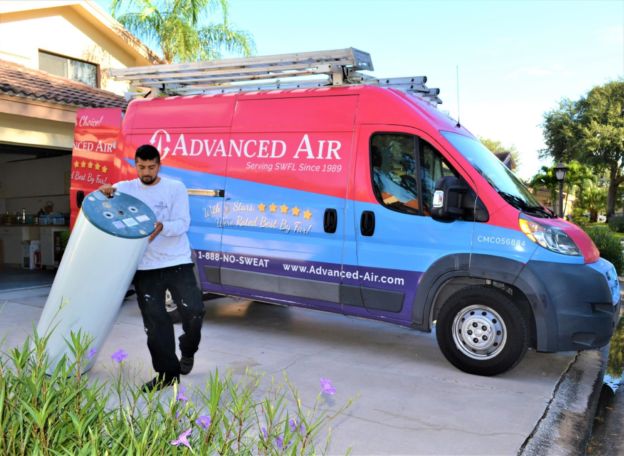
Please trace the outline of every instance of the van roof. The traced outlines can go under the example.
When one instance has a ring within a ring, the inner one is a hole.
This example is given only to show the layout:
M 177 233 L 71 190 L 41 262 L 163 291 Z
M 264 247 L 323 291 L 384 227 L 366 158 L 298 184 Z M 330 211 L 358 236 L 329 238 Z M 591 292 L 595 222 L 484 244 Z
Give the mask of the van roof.
M 139 110 L 143 115 L 157 106 L 165 110 L 169 106 L 179 108 L 181 104 L 187 109 L 201 108 L 209 99 L 213 103 L 221 105 L 225 104 L 233 106 L 238 100 L 254 99 L 261 100 L 306 97 L 340 96 L 357 95 L 363 97 L 358 110 L 359 121 L 365 123 L 378 123 L 402 125 L 414 125 L 414 112 L 426 118 L 430 124 L 429 129 L 423 124 L 418 127 L 422 129 L 451 130 L 457 131 L 457 122 L 447 114 L 439 110 L 428 100 L 421 97 L 418 93 L 401 90 L 396 88 L 361 84 L 355 85 L 291 88 L 276 88 L 268 90 L 262 90 L 239 92 L 197 94 L 137 99 L 131 101 L 127 111 L 134 118 Z M 387 106 L 381 111 L 380 106 Z

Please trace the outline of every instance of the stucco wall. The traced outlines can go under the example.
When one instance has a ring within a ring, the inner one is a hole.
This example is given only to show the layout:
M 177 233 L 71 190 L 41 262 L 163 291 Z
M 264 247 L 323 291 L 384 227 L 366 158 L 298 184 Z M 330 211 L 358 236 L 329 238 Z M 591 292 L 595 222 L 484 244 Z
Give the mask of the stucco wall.
M 6 142 L 24 145 L 33 145 L 41 147 L 65 149 L 71 149 L 73 144 L 73 131 L 74 123 L 54 122 L 46 120 L 27 117 L 9 115 L 0 113 L 0 140 Z
M 38 51 L 41 50 L 98 64 L 101 70 L 109 68 L 124 68 L 129 66 L 144 65 L 146 62 L 140 62 L 114 40 L 112 30 L 96 26 L 79 14 L 71 6 L 10 13 L 0 13 L 0 59 L 11 61 L 35 69 L 39 69 Z M 123 95 L 127 90 L 128 84 L 125 82 L 113 81 L 106 77 L 105 71 L 101 71 L 101 88 Z

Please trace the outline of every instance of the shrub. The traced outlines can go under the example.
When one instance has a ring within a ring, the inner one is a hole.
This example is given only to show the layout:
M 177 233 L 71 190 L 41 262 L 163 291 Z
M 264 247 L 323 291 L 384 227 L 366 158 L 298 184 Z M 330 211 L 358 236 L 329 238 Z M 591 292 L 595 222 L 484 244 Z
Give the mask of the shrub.
M 89 454 L 177 454 L 174 447 L 187 447 L 191 454 L 254 455 L 309 454 L 326 453 L 329 440 L 328 424 L 348 407 L 351 401 L 332 411 L 334 403 L 328 396 L 336 392 L 327 379 L 321 379 L 320 390 L 313 405 L 304 409 L 299 395 L 287 378 L 281 383 L 273 382 L 267 387 L 260 388 L 261 376 L 247 372 L 240 382 L 234 382 L 230 375 L 211 374 L 203 390 L 186 391 L 182 385 L 175 386 L 173 390 L 145 394 L 135 385 L 126 385 L 121 373 L 124 366 L 123 355 L 113 359 L 118 364 L 110 382 L 95 382 L 80 374 L 83 361 L 93 355 L 81 335 L 72 334 L 69 344 L 77 362 L 69 363 L 64 359 L 51 371 L 45 351 L 45 339 L 33 338 L 0 358 L 0 455 Z M 316 448 L 322 442 L 326 447 Z
M 584 209 L 575 207 L 572 212 L 572 221 L 579 226 L 583 227 L 583 226 L 588 224 L 589 222 L 589 217 L 587 213 Z
M 616 235 L 606 226 L 596 226 L 587 228 L 587 233 L 591 238 L 599 250 L 602 257 L 612 263 L 615 267 L 619 275 L 624 274 L 624 257 L 622 251 L 622 246 Z
M 624 233 L 624 215 L 614 215 L 609 218 L 608 224 L 612 231 L 614 231 L 620 233 Z

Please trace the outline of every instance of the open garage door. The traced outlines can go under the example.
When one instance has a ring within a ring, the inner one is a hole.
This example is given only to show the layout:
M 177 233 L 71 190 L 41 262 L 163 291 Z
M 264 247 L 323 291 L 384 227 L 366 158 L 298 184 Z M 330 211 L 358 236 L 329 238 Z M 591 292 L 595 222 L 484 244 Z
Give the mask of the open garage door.
M 3 272 L 0 276 L 0 289 L 9 289 L 51 283 L 53 276 L 49 271 L 54 271 L 59 262 L 65 236 L 68 229 L 69 205 L 69 187 L 71 168 L 71 150 L 44 148 L 12 144 L 0 143 L 0 266 Z

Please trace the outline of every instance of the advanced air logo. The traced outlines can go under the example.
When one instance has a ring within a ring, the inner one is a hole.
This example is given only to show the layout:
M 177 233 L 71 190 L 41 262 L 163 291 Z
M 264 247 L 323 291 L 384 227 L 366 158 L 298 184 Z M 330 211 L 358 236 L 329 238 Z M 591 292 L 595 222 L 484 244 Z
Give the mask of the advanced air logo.
M 295 141 L 282 139 L 260 139 L 250 138 L 226 139 L 217 137 L 207 138 L 185 136 L 184 132 L 173 138 L 165 129 L 158 129 L 152 135 L 149 142 L 161 152 L 161 158 L 164 159 L 169 156 L 200 157 L 227 157 L 273 159 L 281 159 L 285 158 L 297 160 L 326 160 L 333 161 L 342 159 L 340 152 L 342 145 L 341 141 L 330 139 L 311 139 L 309 134 L 298 135 Z

